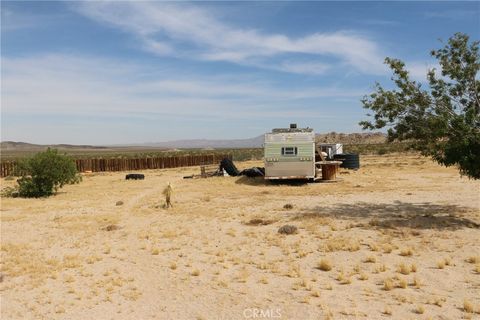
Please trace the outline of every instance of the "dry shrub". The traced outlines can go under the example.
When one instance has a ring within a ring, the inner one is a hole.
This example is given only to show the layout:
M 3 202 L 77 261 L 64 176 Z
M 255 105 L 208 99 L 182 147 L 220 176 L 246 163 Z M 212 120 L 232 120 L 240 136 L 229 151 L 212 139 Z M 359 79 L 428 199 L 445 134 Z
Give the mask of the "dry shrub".
M 407 288 L 408 283 L 407 282 L 405 279 L 400 279 L 398 285 L 399 288 L 403 288 L 403 289 Z
M 191 273 L 192 276 L 199 276 L 200 275 L 200 271 L 198 269 L 194 269 Z
M 342 271 L 337 275 L 336 280 L 340 282 L 340 284 L 350 284 L 351 282 L 351 278 Z
M 412 271 L 412 268 L 404 263 L 401 263 L 397 268 L 397 272 L 402 274 L 407 275 Z
M 120 227 L 119 226 L 114 224 L 109 224 L 111 225 L 108 225 L 102 228 L 102 230 L 107 231 L 114 231 L 120 229 Z
M 293 209 L 293 205 L 289 203 L 286 204 L 282 207 L 286 210 L 290 210 Z
M 298 232 L 298 228 L 296 226 L 290 225 L 284 225 L 278 229 L 278 233 L 283 234 L 289 235 L 294 234 L 296 234 Z
M 341 237 L 336 237 L 328 240 L 327 241 L 324 245 L 324 250 L 328 252 L 343 251 L 348 251 L 352 252 L 357 251 L 360 249 L 360 244 L 359 246 L 358 240 L 349 238 Z
M 480 256 L 471 256 L 465 260 L 469 263 L 476 264 L 476 263 L 480 263 Z
M 388 315 L 392 315 L 392 311 L 390 307 L 386 306 L 385 307 L 383 313 L 383 314 Z
M 401 250 L 400 253 L 401 256 L 412 256 L 413 254 L 413 250 L 410 248 L 405 248 Z
M 275 221 L 270 220 L 266 220 L 259 218 L 255 218 L 250 220 L 246 223 L 245 224 L 250 226 L 267 225 L 268 225 L 274 222 Z
M 412 286 L 413 285 L 416 289 L 417 287 L 417 289 L 421 287 L 422 284 L 419 278 L 415 277 L 414 277 Z
M 464 311 L 467 313 L 473 313 L 474 311 L 474 307 L 472 303 L 468 300 L 464 300 L 463 307 Z
M 359 276 L 358 279 L 363 281 L 368 280 L 368 275 L 366 273 L 362 272 Z
M 444 269 L 445 265 L 445 261 L 443 260 L 441 260 L 437 262 L 437 265 L 438 269 Z
M 384 280 L 384 284 L 383 288 L 385 291 L 389 291 L 393 289 L 394 288 L 394 284 L 392 279 L 391 278 L 387 278 Z
M 416 310 L 415 308 L 415 313 L 419 314 L 423 314 L 425 311 L 425 309 L 423 305 L 417 305 Z
M 325 259 L 321 259 L 318 264 L 317 268 L 323 271 L 330 271 L 332 269 L 332 265 L 330 261 Z
M 375 263 L 376 261 L 376 260 L 375 256 L 371 256 L 367 257 L 364 261 L 366 263 Z

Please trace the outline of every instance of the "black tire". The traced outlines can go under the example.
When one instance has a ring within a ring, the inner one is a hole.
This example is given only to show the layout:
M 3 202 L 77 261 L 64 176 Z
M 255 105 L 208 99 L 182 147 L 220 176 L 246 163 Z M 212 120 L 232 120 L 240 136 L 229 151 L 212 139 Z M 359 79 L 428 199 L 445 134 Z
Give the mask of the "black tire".
M 145 176 L 144 174 L 127 174 L 125 178 L 127 180 L 144 180 Z
M 227 158 L 225 158 L 221 161 L 220 165 L 220 169 L 224 169 L 230 176 L 237 176 L 239 175 L 239 171 L 234 164 L 233 161 Z
M 341 168 L 352 169 L 359 169 L 360 167 L 360 163 L 359 154 L 338 154 L 334 155 L 334 160 L 342 161 L 342 163 L 340 166 Z

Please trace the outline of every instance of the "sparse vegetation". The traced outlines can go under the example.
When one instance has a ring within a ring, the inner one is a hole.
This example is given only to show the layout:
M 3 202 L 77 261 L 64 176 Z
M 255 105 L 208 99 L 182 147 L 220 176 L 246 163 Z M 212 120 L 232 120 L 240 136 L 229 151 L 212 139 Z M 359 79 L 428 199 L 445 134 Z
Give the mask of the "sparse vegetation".
M 330 271 L 332 268 L 332 264 L 329 260 L 325 259 L 321 259 L 318 264 L 318 269 L 322 270 L 323 271 Z
M 386 278 L 383 283 L 383 289 L 387 291 L 389 291 L 393 289 L 394 287 L 394 283 L 392 279 L 390 278 Z

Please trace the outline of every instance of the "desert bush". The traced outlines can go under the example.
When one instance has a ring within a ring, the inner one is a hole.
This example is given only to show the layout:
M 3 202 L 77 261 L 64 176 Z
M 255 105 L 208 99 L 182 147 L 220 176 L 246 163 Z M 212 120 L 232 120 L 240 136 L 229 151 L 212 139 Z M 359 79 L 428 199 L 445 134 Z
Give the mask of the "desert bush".
M 62 187 L 66 184 L 71 184 L 80 182 L 82 176 L 78 175 L 74 161 L 68 156 L 59 154 L 57 150 L 48 148 L 45 152 L 36 153 L 33 157 L 27 158 L 19 162 L 15 172 L 21 177 L 17 180 L 18 186 L 18 192 L 20 197 L 41 197 L 50 196 L 56 193 L 58 189 Z
M 288 234 L 286 235 L 293 234 L 297 233 L 297 227 L 292 225 L 284 225 L 278 229 L 278 233 L 283 234 Z

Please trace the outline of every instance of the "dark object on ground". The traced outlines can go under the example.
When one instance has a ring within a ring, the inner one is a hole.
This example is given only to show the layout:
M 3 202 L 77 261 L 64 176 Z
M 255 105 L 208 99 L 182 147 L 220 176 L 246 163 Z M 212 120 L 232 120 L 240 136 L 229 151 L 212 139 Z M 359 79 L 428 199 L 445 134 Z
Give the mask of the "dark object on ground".
M 261 177 L 265 176 L 265 168 L 259 167 L 254 167 L 246 169 L 245 169 L 238 174 L 240 175 L 244 175 L 248 177 Z
M 127 174 L 125 179 L 128 180 L 143 180 L 145 177 L 145 175 L 143 174 Z
M 116 225 L 112 224 L 113 225 L 109 225 L 103 228 L 102 229 L 102 230 L 107 231 L 112 231 L 120 229 L 120 227 Z
M 334 160 L 342 161 L 342 163 L 340 166 L 341 168 L 352 169 L 359 169 L 360 167 L 360 163 L 359 154 L 338 154 L 334 155 Z
M 253 226 L 264 225 L 268 225 L 274 222 L 271 220 L 265 220 L 257 218 L 253 219 L 250 220 L 250 221 L 246 223 L 246 225 Z
M 220 166 L 220 170 L 224 169 L 230 176 L 237 176 L 239 175 L 239 171 L 234 164 L 233 161 L 227 158 L 225 158 L 221 161 Z
M 284 225 L 278 229 L 278 233 L 282 234 L 286 234 L 288 235 L 297 233 L 297 227 L 292 225 Z
M 122 201 L 117 201 L 116 204 L 116 206 L 120 206 L 124 204 L 124 202 Z
M 289 210 L 293 209 L 293 205 L 291 204 L 285 204 L 283 207 L 284 209 Z
M 194 175 L 190 175 L 188 176 L 184 176 L 183 179 L 193 179 L 194 177 Z

